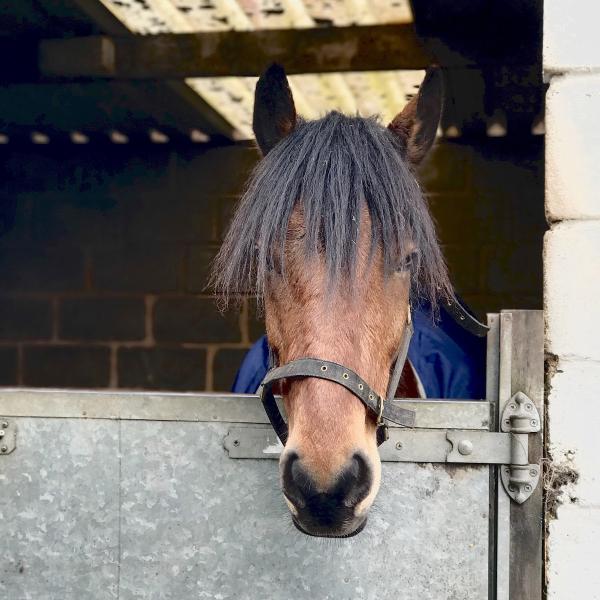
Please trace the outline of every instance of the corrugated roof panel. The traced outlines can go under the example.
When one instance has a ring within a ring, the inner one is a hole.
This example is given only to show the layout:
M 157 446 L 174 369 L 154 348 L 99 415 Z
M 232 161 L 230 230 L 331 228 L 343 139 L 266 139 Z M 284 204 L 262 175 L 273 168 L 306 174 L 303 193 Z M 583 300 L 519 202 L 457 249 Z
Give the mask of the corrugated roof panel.
M 198 31 L 302 28 L 328 24 L 339 26 L 355 24 L 368 24 L 409 22 L 413 19 L 408 0 L 108 0 L 99 0 L 107 7 L 133 32 L 142 34 L 175 33 Z M 422 72 L 315 74 L 297 75 L 290 77 L 298 112 L 306 118 L 314 118 L 331 110 L 339 110 L 348 114 L 374 115 L 379 113 L 384 120 L 391 119 L 406 102 L 406 96 L 414 78 L 421 80 Z M 252 102 L 256 78 L 197 78 L 185 80 L 187 84 L 236 128 L 238 139 L 251 138 Z

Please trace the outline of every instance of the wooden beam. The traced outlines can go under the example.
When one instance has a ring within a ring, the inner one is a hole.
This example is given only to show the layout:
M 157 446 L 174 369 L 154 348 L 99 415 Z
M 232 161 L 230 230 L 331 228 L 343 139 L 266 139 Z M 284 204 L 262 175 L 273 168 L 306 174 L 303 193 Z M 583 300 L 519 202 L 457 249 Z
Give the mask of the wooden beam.
M 411 24 L 398 25 L 362 26 L 300 29 L 213 32 L 119 37 L 99 36 L 41 41 L 39 48 L 39 66 L 42 76 L 56 78 L 180 79 L 195 77 L 233 76 L 257 76 L 270 62 L 278 62 L 284 66 L 289 74 L 406 69 L 423 69 L 434 60 L 424 47 Z

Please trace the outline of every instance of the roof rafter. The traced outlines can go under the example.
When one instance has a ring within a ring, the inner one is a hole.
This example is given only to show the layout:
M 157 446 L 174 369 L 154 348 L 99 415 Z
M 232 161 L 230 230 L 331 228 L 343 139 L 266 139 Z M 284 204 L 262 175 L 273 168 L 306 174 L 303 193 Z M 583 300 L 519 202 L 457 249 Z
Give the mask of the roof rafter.
M 258 74 L 271 62 L 280 62 L 289 74 L 387 70 L 402 69 L 408 70 L 423 69 L 433 61 L 432 56 L 424 48 L 412 25 L 376 25 L 327 28 L 212 32 L 120 37 L 96 36 L 41 41 L 39 49 L 39 65 L 41 74 L 46 77 L 59 78 L 173 79 L 181 79 L 195 77 L 250 76 Z

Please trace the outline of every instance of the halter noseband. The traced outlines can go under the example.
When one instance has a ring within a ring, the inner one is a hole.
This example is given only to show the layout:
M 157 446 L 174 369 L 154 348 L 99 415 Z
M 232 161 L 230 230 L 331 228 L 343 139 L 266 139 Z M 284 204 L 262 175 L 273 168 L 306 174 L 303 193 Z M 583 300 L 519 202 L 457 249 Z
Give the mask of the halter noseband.
M 384 419 L 405 427 L 413 427 L 415 423 L 415 411 L 402 408 L 392 402 L 406 361 L 413 330 L 410 305 L 409 305 L 406 325 L 397 354 L 393 371 L 390 378 L 385 399 L 376 394 L 370 387 L 356 372 L 349 368 L 334 362 L 312 358 L 302 358 L 294 360 L 282 366 L 275 366 L 268 371 L 260 385 L 258 392 L 268 417 L 281 442 L 285 445 L 288 435 L 288 427 L 278 407 L 272 392 L 272 386 L 277 381 L 288 378 L 310 377 L 328 380 L 343 386 L 356 396 L 376 418 L 377 428 L 377 441 L 379 446 L 388 439 L 388 434 Z M 455 298 L 446 302 L 445 310 L 463 328 L 478 337 L 485 337 L 489 328 L 478 320 Z
M 308 377 L 329 380 L 342 386 L 355 395 L 376 418 L 378 446 L 388 439 L 388 434 L 384 419 L 406 427 L 413 427 L 415 423 L 415 411 L 406 409 L 388 401 L 393 399 L 406 361 L 413 330 L 410 307 L 409 306 L 407 321 L 396 357 L 394 368 L 388 386 L 386 398 L 379 396 L 354 370 L 334 362 L 309 357 L 296 359 L 284 365 L 270 369 L 261 383 L 258 392 L 268 417 L 281 442 L 285 445 L 288 435 L 288 427 L 277 405 L 272 389 L 274 383 L 282 379 Z

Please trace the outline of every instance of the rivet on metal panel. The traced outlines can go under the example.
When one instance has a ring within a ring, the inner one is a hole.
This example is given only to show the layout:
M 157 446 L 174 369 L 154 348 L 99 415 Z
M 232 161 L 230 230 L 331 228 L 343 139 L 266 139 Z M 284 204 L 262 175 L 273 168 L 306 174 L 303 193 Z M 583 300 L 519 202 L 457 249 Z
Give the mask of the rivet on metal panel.
M 237 447 L 240 445 L 240 441 L 238 439 L 234 439 L 236 440 L 233 440 L 233 445 Z
M 465 440 L 461 440 L 458 445 L 458 450 L 460 454 L 465 455 L 469 455 L 472 453 L 473 449 L 473 444 L 470 440 L 466 439 Z
M 0 420 L 0 439 L 2 443 L 0 447 L 0 454 L 7 455 L 14 451 L 16 447 L 16 426 L 13 421 L 9 421 L 5 418 Z
M 398 441 L 395 446 L 397 450 L 402 450 L 403 444 L 402 446 L 402 442 Z

